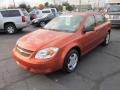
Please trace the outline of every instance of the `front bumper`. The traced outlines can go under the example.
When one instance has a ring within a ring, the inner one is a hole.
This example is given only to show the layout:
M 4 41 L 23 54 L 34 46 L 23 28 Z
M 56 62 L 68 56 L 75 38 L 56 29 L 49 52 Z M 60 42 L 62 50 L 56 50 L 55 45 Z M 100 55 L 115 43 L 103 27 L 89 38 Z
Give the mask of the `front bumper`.
M 15 49 L 13 49 L 13 56 L 17 64 L 21 67 L 26 70 L 34 73 L 38 73 L 45 74 L 53 72 L 59 69 L 60 68 L 56 59 L 57 58 L 50 60 L 38 60 L 34 59 L 26 58 L 21 55 L 17 53 Z

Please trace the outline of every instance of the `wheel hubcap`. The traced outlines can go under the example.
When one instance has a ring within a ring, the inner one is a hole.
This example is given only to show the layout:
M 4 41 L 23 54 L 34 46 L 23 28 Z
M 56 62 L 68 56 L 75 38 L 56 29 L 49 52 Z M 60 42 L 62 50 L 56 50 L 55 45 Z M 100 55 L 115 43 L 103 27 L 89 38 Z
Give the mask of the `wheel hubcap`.
M 78 55 L 75 53 L 74 53 L 70 55 L 69 60 L 68 67 L 70 70 L 74 70 L 77 64 L 78 60 Z
M 106 39 L 106 44 L 108 44 L 110 39 L 110 35 L 108 33 Z
M 45 26 L 45 23 L 43 22 L 42 21 L 40 25 L 43 27 Z
M 7 28 L 8 33 L 14 33 L 14 28 L 10 26 Z

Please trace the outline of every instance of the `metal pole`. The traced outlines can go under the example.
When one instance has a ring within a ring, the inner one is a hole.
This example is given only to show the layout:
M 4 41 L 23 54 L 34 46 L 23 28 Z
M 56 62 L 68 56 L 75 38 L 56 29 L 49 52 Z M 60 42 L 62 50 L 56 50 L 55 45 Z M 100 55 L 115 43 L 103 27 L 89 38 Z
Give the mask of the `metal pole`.
M 13 0 L 14 8 L 16 7 L 15 2 L 15 0 Z
M 81 0 L 79 0 L 79 12 L 81 8 Z
M 54 6 L 55 4 L 55 0 L 53 0 Z

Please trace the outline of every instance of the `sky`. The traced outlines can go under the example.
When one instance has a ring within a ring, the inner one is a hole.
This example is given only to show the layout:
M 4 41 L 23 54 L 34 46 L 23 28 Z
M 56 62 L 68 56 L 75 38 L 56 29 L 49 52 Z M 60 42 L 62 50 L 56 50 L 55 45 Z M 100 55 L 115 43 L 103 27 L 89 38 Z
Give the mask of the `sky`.
M 31 5 L 32 6 L 36 6 L 41 3 L 44 4 L 46 2 L 52 3 L 55 1 L 53 0 L 14 0 L 17 6 L 21 3 L 26 3 Z M 6 6 L 7 8 L 8 6 L 13 4 L 13 0 L 0 0 L 0 7 Z M 79 0 L 59 0 L 55 0 L 56 3 L 62 3 L 64 1 L 64 2 L 67 1 L 72 4 L 78 4 Z M 91 2 L 89 3 L 94 2 L 95 3 L 96 2 L 97 3 L 99 1 L 102 3 L 106 1 L 107 0 L 81 0 L 82 3 L 86 3 Z

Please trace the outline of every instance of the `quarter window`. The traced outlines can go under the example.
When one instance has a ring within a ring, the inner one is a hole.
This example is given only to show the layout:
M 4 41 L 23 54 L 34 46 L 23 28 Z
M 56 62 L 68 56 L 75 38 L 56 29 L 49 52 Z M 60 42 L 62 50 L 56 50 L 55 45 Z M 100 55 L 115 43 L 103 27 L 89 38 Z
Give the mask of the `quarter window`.
M 20 16 L 20 12 L 17 10 L 8 10 L 4 11 L 1 11 L 2 16 L 5 17 L 15 17 Z

